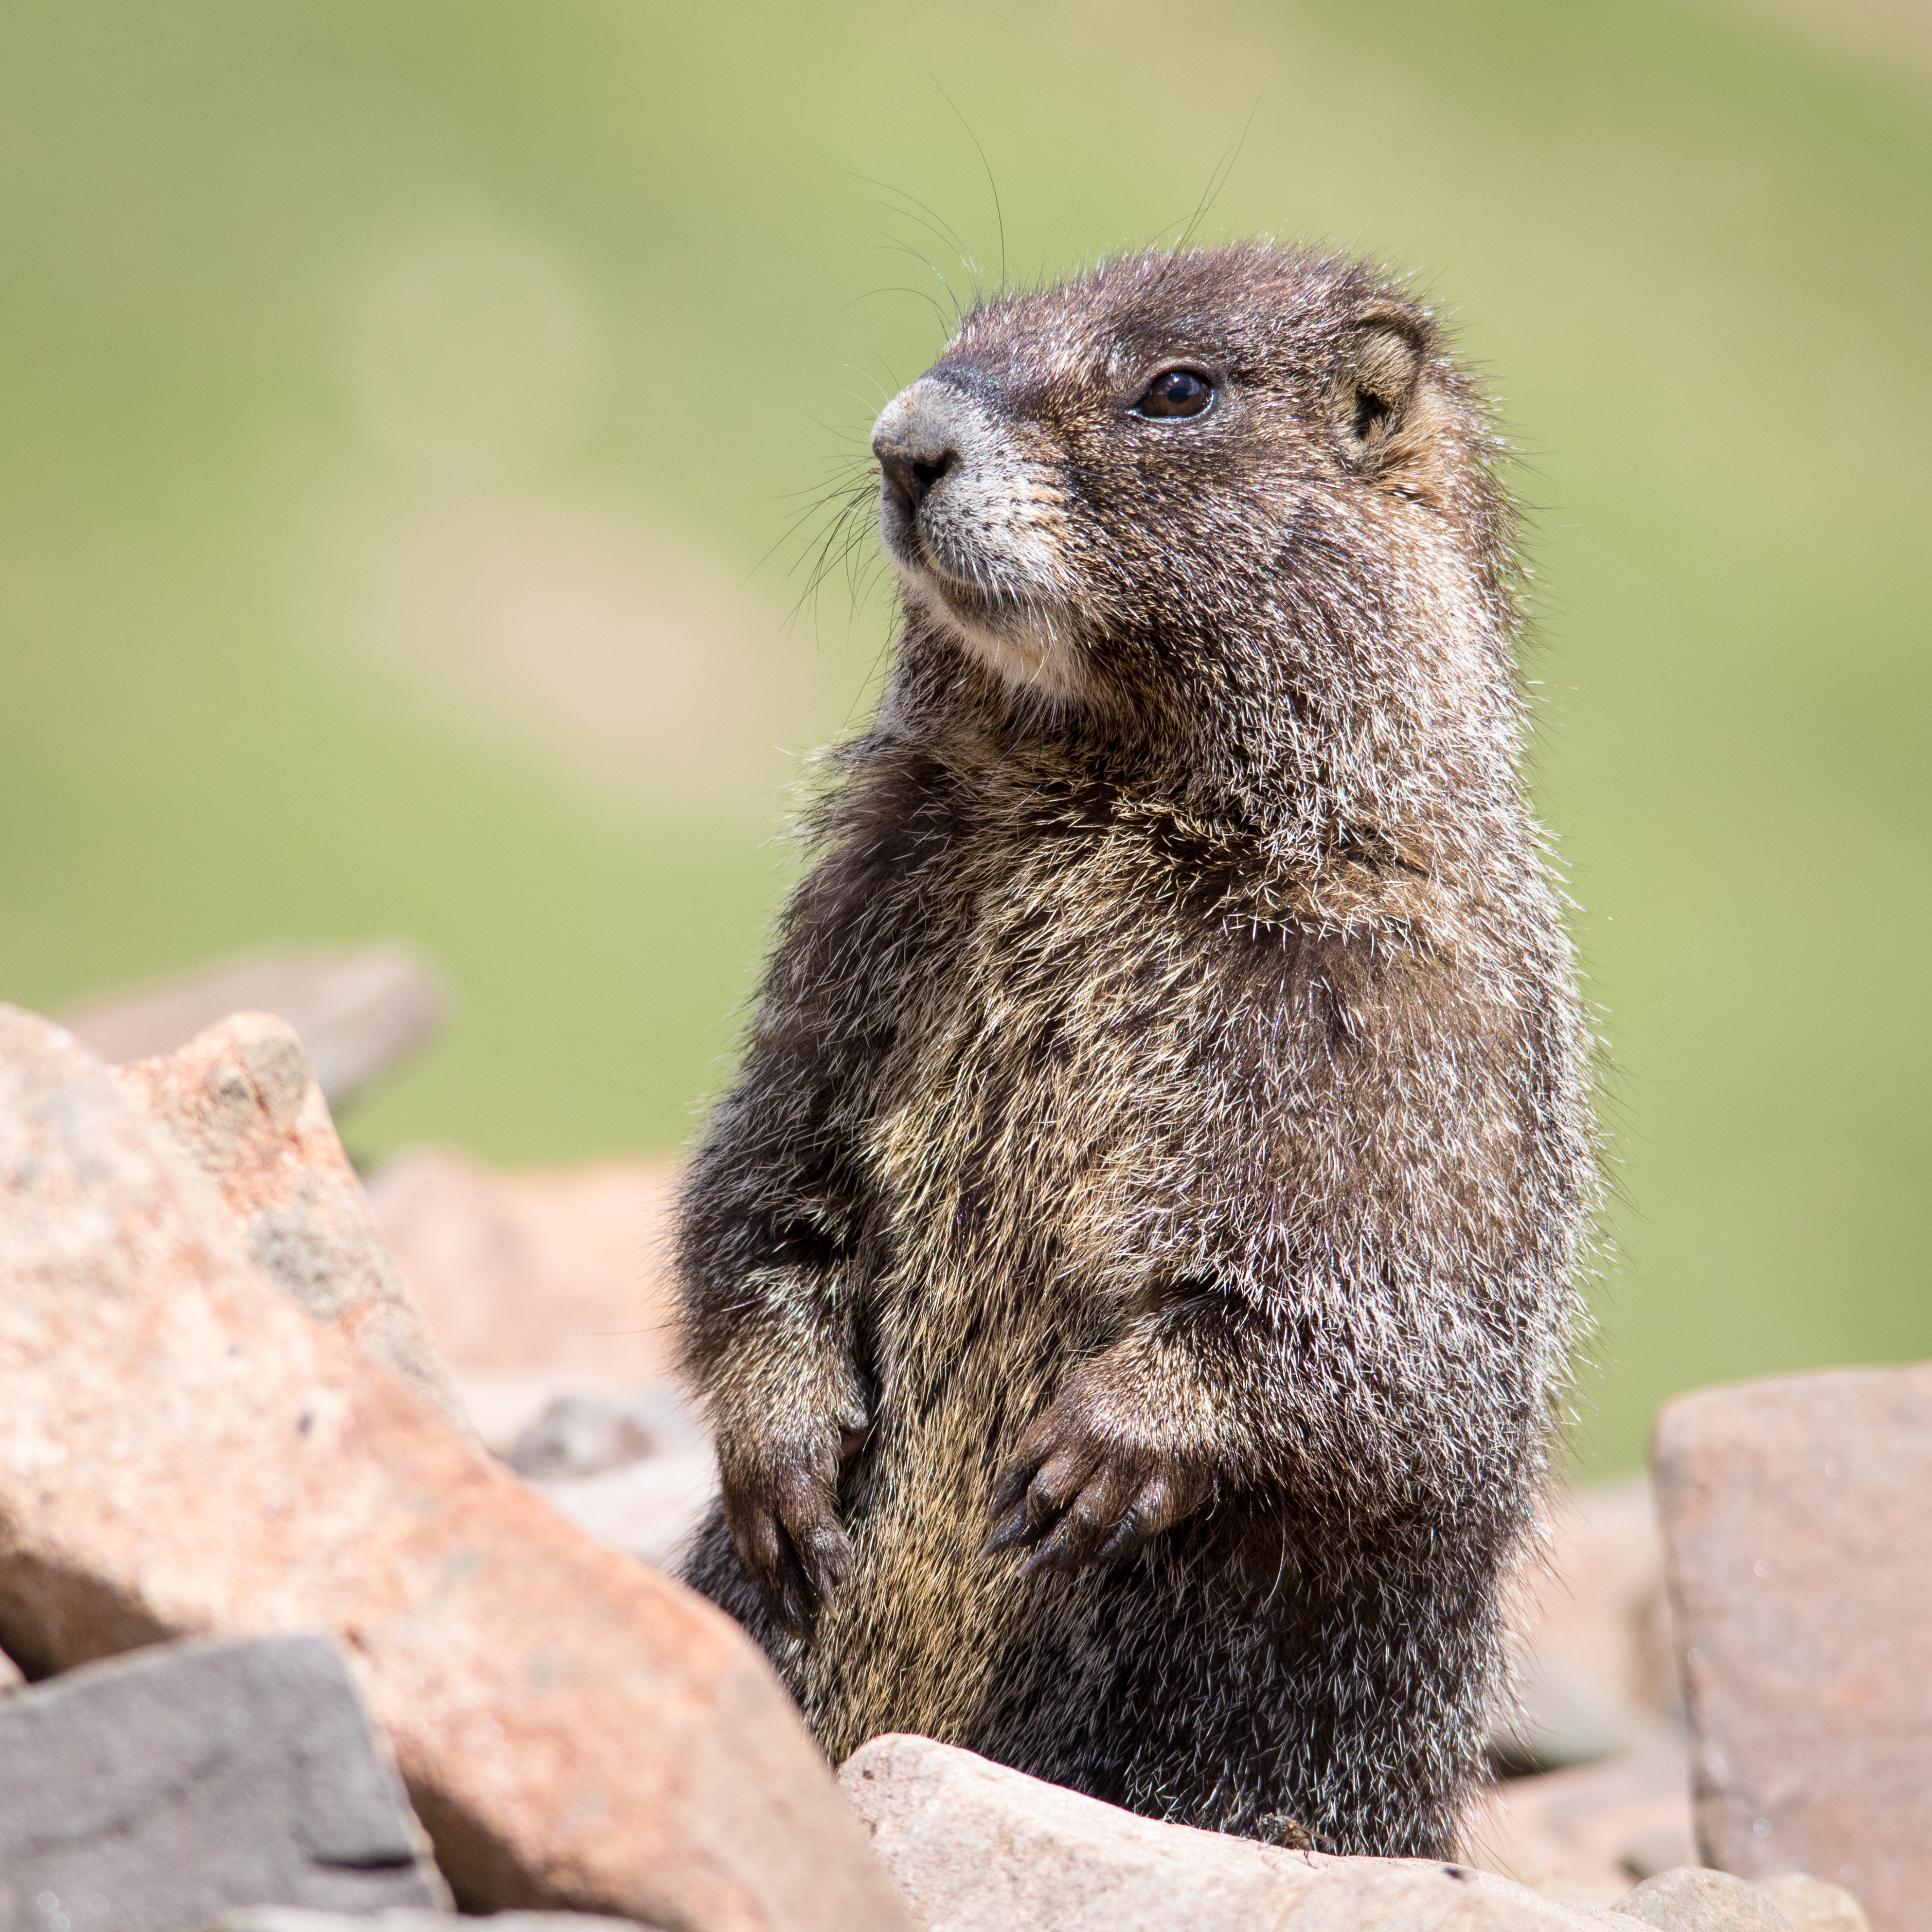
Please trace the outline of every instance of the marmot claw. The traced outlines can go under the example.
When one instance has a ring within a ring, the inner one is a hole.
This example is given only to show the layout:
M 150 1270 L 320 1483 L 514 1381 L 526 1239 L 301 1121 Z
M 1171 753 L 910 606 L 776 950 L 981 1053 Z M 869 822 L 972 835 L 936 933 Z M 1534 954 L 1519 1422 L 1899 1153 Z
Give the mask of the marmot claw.
M 851 1548 L 837 1513 L 836 1476 L 808 1466 L 801 1456 L 766 1461 L 754 1468 L 724 1471 L 723 1487 L 726 1521 L 738 1554 L 774 1618 L 795 1636 L 809 1636 L 820 1610 L 849 1567 Z
M 1022 1575 L 1118 1562 L 1135 1555 L 1150 1539 L 1191 1514 L 1206 1501 L 1213 1487 L 1211 1472 L 1204 1460 L 1125 1432 L 1094 1394 L 1076 1381 L 1028 1430 L 997 1486 L 992 1504 L 993 1530 L 980 1553 L 986 1556 L 1030 1546 Z

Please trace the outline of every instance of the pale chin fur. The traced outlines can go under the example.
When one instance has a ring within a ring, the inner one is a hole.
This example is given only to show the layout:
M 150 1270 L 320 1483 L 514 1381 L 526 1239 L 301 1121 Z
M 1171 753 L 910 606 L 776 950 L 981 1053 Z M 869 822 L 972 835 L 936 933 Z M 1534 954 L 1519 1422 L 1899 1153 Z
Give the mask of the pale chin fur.
M 964 615 L 950 605 L 928 571 L 892 557 L 908 597 L 938 628 L 967 648 L 980 662 L 1019 694 L 1054 704 L 1074 703 L 1088 696 L 1089 686 L 1083 656 L 1069 637 L 1054 632 L 1026 616 L 1016 613 L 1006 627 L 996 631 Z

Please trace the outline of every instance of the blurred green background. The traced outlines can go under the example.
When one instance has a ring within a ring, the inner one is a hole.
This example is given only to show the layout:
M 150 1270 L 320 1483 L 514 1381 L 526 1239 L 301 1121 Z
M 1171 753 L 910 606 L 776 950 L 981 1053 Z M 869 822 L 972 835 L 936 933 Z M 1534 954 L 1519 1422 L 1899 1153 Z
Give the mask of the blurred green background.
M 1932 29 L 1922 9 L 1881 0 L 1500 0 L 937 6 L 922 0 L 674 10 L 623 0 L 48 1 L 0 7 L 0 989 L 36 1009 L 264 942 L 412 936 L 443 963 L 460 1004 L 446 1041 L 345 1122 L 359 1153 L 436 1136 L 508 1162 L 682 1143 L 723 1076 L 749 966 L 790 862 L 776 836 L 800 754 L 861 716 L 888 638 L 888 600 L 853 601 L 842 578 L 800 609 L 814 497 L 943 339 L 931 299 L 970 280 L 912 197 L 952 226 L 990 278 L 1001 244 L 976 136 L 998 182 L 1010 275 L 1046 277 L 1184 220 L 1252 113 L 1245 146 L 1203 231 L 1334 241 L 1418 272 L 1502 398 L 1534 519 L 1540 808 L 1561 839 L 1612 1073 L 1618 1194 L 1580 1454 L 1604 1469 L 1636 1461 L 1654 1402 L 1690 1384 L 1793 1365 L 1932 1354 L 1927 1169 L 1928 520 L 1932 508 Z

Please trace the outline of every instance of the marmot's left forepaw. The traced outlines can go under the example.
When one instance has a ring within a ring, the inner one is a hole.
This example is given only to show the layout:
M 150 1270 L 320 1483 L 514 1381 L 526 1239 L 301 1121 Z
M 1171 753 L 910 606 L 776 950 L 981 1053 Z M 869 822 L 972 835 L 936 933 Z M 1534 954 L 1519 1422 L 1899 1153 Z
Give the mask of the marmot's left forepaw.
M 982 1555 L 1030 1548 L 1022 1574 L 1076 1570 L 1088 1564 L 1117 1562 L 1134 1555 L 1148 1540 L 1198 1510 L 1212 1492 L 1212 1475 L 1204 1461 L 1136 1436 L 1106 1415 L 1106 1405 L 1076 1381 L 1028 1430 L 998 1485 L 992 1502 L 992 1530 Z

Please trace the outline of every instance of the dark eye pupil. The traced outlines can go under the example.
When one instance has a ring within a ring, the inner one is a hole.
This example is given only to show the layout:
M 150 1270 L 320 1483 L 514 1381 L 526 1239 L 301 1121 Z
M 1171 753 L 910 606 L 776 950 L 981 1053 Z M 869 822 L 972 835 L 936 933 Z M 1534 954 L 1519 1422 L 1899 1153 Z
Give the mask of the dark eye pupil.
M 1136 406 L 1136 412 L 1147 417 L 1184 417 L 1197 415 L 1206 408 L 1213 394 L 1211 386 L 1201 376 L 1189 370 L 1169 370 L 1156 379 Z

